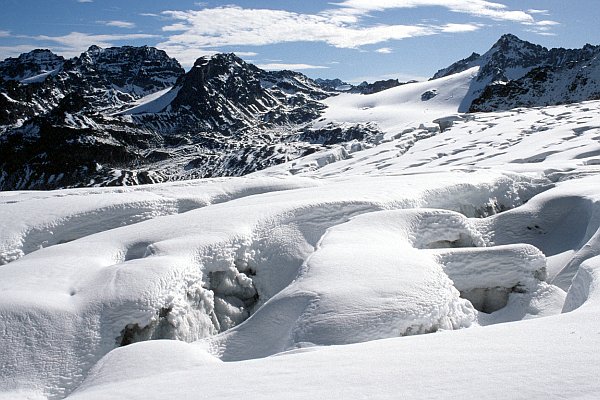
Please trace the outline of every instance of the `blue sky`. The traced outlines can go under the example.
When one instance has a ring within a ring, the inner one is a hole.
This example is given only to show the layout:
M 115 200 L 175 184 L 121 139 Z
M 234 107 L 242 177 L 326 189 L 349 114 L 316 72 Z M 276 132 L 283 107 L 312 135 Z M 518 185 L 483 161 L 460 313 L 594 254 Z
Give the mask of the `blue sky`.
M 66 57 L 76 56 L 93 44 L 105 47 L 124 45 L 152 45 L 162 49 L 188 67 L 200 56 L 217 52 L 235 52 L 246 60 L 268 69 L 295 69 L 312 77 L 339 78 L 353 82 L 385 78 L 418 79 L 429 77 L 436 71 L 473 52 L 485 52 L 503 33 L 512 33 L 524 39 L 550 47 L 582 47 L 585 43 L 600 44 L 600 26 L 598 22 L 598 0 L 328 0 L 276 0 L 183 1 L 129 0 L 1 0 L 0 27 L 0 59 L 12 57 L 35 48 L 48 48 Z

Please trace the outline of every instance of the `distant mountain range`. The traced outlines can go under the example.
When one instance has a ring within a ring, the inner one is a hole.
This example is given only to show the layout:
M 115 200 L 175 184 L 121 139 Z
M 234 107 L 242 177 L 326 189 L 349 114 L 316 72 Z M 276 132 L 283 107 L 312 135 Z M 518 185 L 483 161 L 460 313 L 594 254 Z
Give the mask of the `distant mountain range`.
M 382 132 L 373 124 L 332 124 L 315 128 L 325 108 L 324 99 L 344 93 L 366 96 L 407 83 L 391 80 L 353 86 L 339 80 L 314 80 L 294 71 L 264 71 L 230 53 L 199 58 L 188 73 L 163 51 L 150 47 L 120 47 L 104 49 L 93 45 L 78 57 L 68 60 L 47 50 L 37 50 L 0 62 L 0 190 L 49 189 L 69 187 L 141 184 L 201 177 L 242 175 L 321 150 L 333 144 L 356 140 L 363 143 L 376 143 Z M 505 35 L 483 55 L 474 54 L 437 72 L 432 79 L 439 79 L 479 66 L 458 112 L 492 111 L 600 99 L 600 46 L 585 45 L 581 50 L 549 49 L 521 40 L 513 35 Z M 437 94 L 423 93 L 423 102 Z

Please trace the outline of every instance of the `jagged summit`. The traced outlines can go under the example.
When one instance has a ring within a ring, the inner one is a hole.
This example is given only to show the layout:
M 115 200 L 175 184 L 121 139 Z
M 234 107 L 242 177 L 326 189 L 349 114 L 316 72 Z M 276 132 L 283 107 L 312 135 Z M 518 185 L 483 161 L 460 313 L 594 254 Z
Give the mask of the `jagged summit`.
M 600 52 L 600 46 L 585 45 L 582 49 L 547 48 L 521 39 L 512 34 L 504 34 L 483 56 L 476 53 L 437 72 L 432 79 L 437 79 L 479 66 L 478 74 L 471 84 L 471 87 L 460 108 L 461 112 L 474 111 L 490 111 L 525 106 L 558 104 L 562 102 L 579 101 L 596 97 L 594 74 L 591 74 L 589 79 L 585 77 L 592 70 L 582 71 L 580 75 L 569 72 L 572 68 L 584 69 L 586 64 L 595 59 Z M 551 90 L 549 84 L 545 84 L 548 74 L 552 75 L 555 82 L 567 79 L 568 83 L 554 83 Z M 571 88 L 578 88 L 578 94 L 573 95 Z M 530 90 L 534 82 L 536 87 L 535 91 Z M 506 101 L 502 100 L 507 96 L 511 98 Z
M 481 59 L 481 55 L 477 53 L 473 52 L 469 57 L 463 59 L 456 62 L 445 68 L 438 70 L 433 76 L 430 80 L 439 79 L 451 75 L 465 71 L 475 66 L 479 66 Z
M 46 74 L 57 71 L 61 68 L 65 61 L 63 57 L 55 54 L 51 51 L 46 49 L 37 49 L 30 52 L 21 54 L 18 58 L 8 58 L 4 61 L 0 61 L 0 78 L 7 80 L 14 80 L 21 81 L 33 78 L 42 74 Z

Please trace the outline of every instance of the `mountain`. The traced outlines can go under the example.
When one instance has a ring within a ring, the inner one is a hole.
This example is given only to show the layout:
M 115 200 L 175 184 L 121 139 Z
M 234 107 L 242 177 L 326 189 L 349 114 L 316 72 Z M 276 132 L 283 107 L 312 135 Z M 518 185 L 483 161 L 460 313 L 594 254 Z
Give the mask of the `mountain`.
M 377 93 L 388 89 L 408 83 L 412 83 L 415 81 L 401 82 L 397 79 L 379 80 L 371 83 L 364 81 L 357 85 L 353 85 L 345 82 L 339 79 L 321 79 L 319 78 L 314 80 L 319 86 L 326 90 L 331 91 L 350 93 L 371 94 Z
M 418 113 L 431 116 L 429 123 L 457 112 L 493 111 L 581 101 L 600 98 L 598 46 L 587 45 L 580 49 L 548 49 L 522 40 L 513 35 L 503 35 L 484 55 L 474 54 L 437 72 L 427 84 L 400 81 L 394 79 L 350 85 L 340 80 L 313 80 L 295 71 L 266 71 L 244 61 L 234 54 L 221 54 L 199 58 L 188 72 L 163 51 L 150 47 L 117 47 L 104 49 L 93 45 L 78 57 L 65 59 L 47 50 L 37 50 L 0 62 L 0 190 L 43 189 L 89 186 L 128 185 L 217 176 L 239 176 L 343 144 L 347 150 L 369 148 L 414 127 Z
M 66 60 L 61 56 L 57 55 L 46 49 L 38 49 L 30 52 L 22 54 L 16 58 L 8 58 L 0 62 L 0 79 L 5 80 L 15 80 L 30 83 L 43 80 L 47 75 L 58 73 Z
M 199 58 L 187 73 L 162 51 L 148 47 L 126 47 L 103 49 L 93 45 L 79 57 L 64 61 L 56 71 L 34 81 L 12 79 L 1 82 L 0 151 L 0 189 L 46 189 L 83 186 L 140 184 L 200 177 L 242 175 L 316 151 L 322 147 L 350 138 L 372 136 L 378 133 L 362 125 L 314 129 L 307 125 L 318 118 L 325 107 L 320 101 L 334 94 L 302 74 L 290 71 L 265 71 L 245 62 L 232 53 Z M 5 63 L 4 76 L 25 76 L 16 71 L 46 71 L 50 53 L 44 51 L 45 57 L 23 56 Z M 45 61 L 34 68 L 30 59 Z M 19 62 L 28 67 L 18 67 Z
M 151 47 L 125 47 L 102 49 L 97 46 L 93 46 L 76 58 L 65 60 L 47 50 L 35 50 L 18 58 L 5 60 L 0 66 L 0 76 L 4 77 L 0 85 L 3 95 L 0 99 L 2 112 L 0 116 L 0 126 L 10 126 L 19 125 L 21 121 L 37 116 L 47 115 L 60 106 L 60 102 L 69 95 L 77 95 L 83 98 L 80 109 L 87 109 L 88 113 L 96 113 L 112 110 L 162 89 L 172 86 L 184 71 L 176 60 L 168 57 L 165 52 Z
M 486 87 L 478 98 L 474 100 L 469 108 L 470 112 L 486 111 L 485 112 L 523 107 L 537 107 L 600 99 L 600 46 L 586 46 L 576 57 L 581 59 L 557 58 L 566 61 L 558 63 L 538 66 L 533 68 L 523 76 L 517 79 L 493 82 Z
M 599 91 L 593 70 L 600 51 L 600 46 L 587 45 L 580 49 L 547 48 L 522 40 L 511 34 L 505 34 L 483 56 L 476 53 L 437 72 L 432 79 L 437 79 L 466 70 L 475 66 L 479 67 L 478 76 L 471 82 L 471 87 L 460 108 L 461 112 L 468 112 L 503 110 L 518 107 L 545 106 L 597 98 Z M 585 70 L 589 66 L 593 69 Z

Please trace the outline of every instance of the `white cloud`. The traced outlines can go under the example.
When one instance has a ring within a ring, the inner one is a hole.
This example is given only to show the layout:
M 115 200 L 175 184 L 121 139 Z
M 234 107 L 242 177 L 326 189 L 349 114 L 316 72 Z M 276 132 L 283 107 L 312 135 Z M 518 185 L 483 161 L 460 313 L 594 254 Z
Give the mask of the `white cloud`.
M 545 15 L 549 15 L 549 11 L 548 10 L 534 9 L 528 9 L 527 12 L 531 14 L 538 14 Z
M 94 1 L 92 0 L 75 0 L 79 3 L 91 3 Z
M 480 29 L 481 25 L 471 24 L 462 24 L 450 23 L 448 24 L 442 25 L 440 28 L 442 32 L 447 33 L 452 33 L 471 32 Z
M 225 6 L 199 10 L 177 11 L 163 11 L 163 16 L 172 19 L 172 24 L 163 27 L 163 31 L 171 34 L 168 39 L 157 46 L 177 58 L 185 65 L 191 61 L 188 53 L 192 50 L 196 56 L 199 52 L 210 53 L 216 48 L 230 46 L 256 46 L 294 42 L 322 42 L 338 48 L 358 49 L 362 46 L 376 44 L 388 41 L 445 33 L 468 32 L 479 29 L 479 25 L 467 24 L 429 25 L 425 24 L 405 25 L 388 25 L 380 24 L 369 26 L 362 25 L 358 14 L 354 15 L 346 9 L 340 14 L 336 14 L 336 10 L 327 10 L 319 14 L 303 14 L 282 10 L 260 9 L 247 9 L 237 6 Z
M 11 36 L 9 31 L 4 30 L 0 30 L 0 37 L 7 37 Z
M 536 21 L 535 23 L 530 24 L 531 28 L 527 29 L 527 31 L 540 35 L 545 36 L 556 36 L 556 33 L 552 32 L 552 29 L 560 24 L 559 22 L 550 20 L 544 20 L 540 21 Z
M 377 23 L 372 13 L 395 9 L 423 7 L 443 7 L 450 12 L 499 21 L 535 26 L 536 22 L 533 14 L 541 14 L 541 10 L 524 11 L 512 9 L 501 3 L 484 0 L 338 0 L 338 3 L 330 3 L 330 8 L 314 14 L 271 9 L 254 9 L 231 5 L 187 11 L 175 10 L 161 12 L 163 17 L 172 21 L 161 29 L 170 36 L 158 46 L 178 58 L 189 58 L 184 54 L 193 49 L 196 55 L 200 52 L 210 53 L 219 48 L 233 46 L 259 46 L 295 42 L 321 42 L 337 48 L 360 49 L 364 46 L 411 38 L 440 34 L 450 34 L 475 31 L 485 26 L 481 23 L 448 23 L 432 21 L 409 24 L 387 24 Z M 202 2 L 201 7 L 207 6 Z
M 393 52 L 394 51 L 390 48 L 388 47 L 384 47 L 382 48 L 376 49 L 375 52 L 383 54 L 389 54 Z
M 364 14 L 373 11 L 383 11 L 389 9 L 406 8 L 429 7 L 436 6 L 445 8 L 453 12 L 467 14 L 472 16 L 492 19 L 502 21 L 508 21 L 520 23 L 533 22 L 534 18 L 525 11 L 515 10 L 509 10 L 507 6 L 503 4 L 482 0 L 346 0 L 335 4 L 341 7 L 341 11 L 345 11 L 350 15 Z
M 314 65 L 298 63 L 299 64 L 289 63 L 268 63 L 266 64 L 258 64 L 257 67 L 266 70 L 297 70 L 320 69 L 326 69 L 330 67 L 325 66 Z
M 134 28 L 136 27 L 135 23 L 125 21 L 117 20 L 114 20 L 110 21 L 97 21 L 105 25 L 113 27 L 124 28 L 129 29 Z
M 199 58 L 205 56 L 211 56 L 219 52 L 215 50 L 209 50 L 174 44 L 166 44 L 164 45 L 158 45 L 157 47 L 166 52 L 170 57 L 174 57 L 184 68 L 188 68 L 194 65 L 194 62 Z
M 534 24 L 537 26 L 553 26 L 560 25 L 560 23 L 556 21 L 548 20 L 544 20 L 542 21 L 538 21 Z

